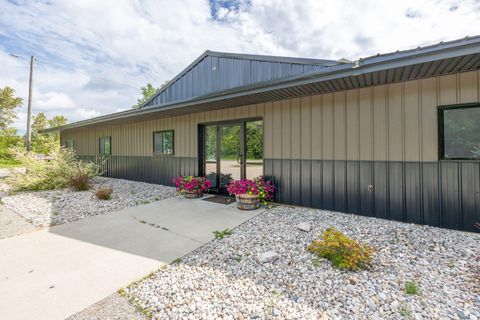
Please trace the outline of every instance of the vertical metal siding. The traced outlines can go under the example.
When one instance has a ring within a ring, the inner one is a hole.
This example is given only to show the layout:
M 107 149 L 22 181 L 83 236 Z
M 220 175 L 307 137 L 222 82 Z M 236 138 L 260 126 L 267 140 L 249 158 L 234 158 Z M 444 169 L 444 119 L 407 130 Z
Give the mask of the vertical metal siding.
M 313 70 L 316 66 L 297 63 L 292 63 L 268 61 L 262 61 L 225 57 L 207 56 L 199 62 L 146 105 L 146 107 L 163 103 L 185 100 L 190 98 L 237 87 L 299 74 Z
M 112 156 L 120 157 L 113 167 L 121 176 L 147 178 L 153 171 L 155 176 L 164 174 L 163 167 L 168 169 L 168 175 L 196 173 L 197 141 L 197 123 L 260 116 L 264 118 L 264 140 L 265 174 L 273 176 L 278 188 L 278 201 L 315 207 L 460 229 L 473 230 L 472 222 L 480 220 L 480 183 L 479 162 L 438 161 L 437 105 L 449 103 L 479 102 L 479 82 L 480 72 L 465 73 L 340 92 L 259 104 L 126 124 L 62 131 L 62 142 L 73 137 L 77 154 L 94 157 L 98 152 L 98 138 L 103 135 L 112 135 Z M 152 131 L 175 129 L 175 158 L 155 158 L 152 154 Z M 142 160 L 136 163 L 129 157 L 152 157 L 157 160 Z M 249 77 L 254 77 L 261 65 L 252 67 Z M 281 64 L 280 70 L 292 69 L 291 65 Z M 219 69 L 227 62 L 218 61 Z M 369 185 L 373 185 L 373 191 L 368 190 Z M 209 63 L 215 64 L 216 59 L 212 59 Z M 151 166 L 149 161 L 160 167 Z

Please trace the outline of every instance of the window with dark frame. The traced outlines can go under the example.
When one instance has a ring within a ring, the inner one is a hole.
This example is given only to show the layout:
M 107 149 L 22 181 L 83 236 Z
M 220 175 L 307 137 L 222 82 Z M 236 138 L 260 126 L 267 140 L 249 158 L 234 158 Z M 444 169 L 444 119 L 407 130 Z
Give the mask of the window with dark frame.
M 99 138 L 99 154 L 102 155 L 111 155 L 111 137 L 103 137 Z
M 167 130 L 163 131 L 153 132 L 153 151 L 154 155 L 173 155 L 174 153 L 174 131 L 172 130 Z
M 480 160 L 480 104 L 470 104 L 466 105 L 443 106 L 438 108 L 439 147 L 439 158 L 443 160 Z
M 74 140 L 72 139 L 67 139 L 65 143 L 65 147 L 69 149 L 72 149 L 73 151 L 74 147 Z

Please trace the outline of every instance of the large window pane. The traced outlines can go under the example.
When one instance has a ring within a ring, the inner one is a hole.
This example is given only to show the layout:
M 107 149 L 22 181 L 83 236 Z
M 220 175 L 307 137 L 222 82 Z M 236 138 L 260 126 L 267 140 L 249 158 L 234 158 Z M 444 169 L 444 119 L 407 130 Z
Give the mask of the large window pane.
M 102 155 L 110 155 L 111 153 L 111 137 L 101 137 L 99 140 L 99 153 Z
M 246 122 L 246 178 L 251 179 L 255 177 L 263 176 L 263 121 L 259 120 L 259 121 Z
M 66 148 L 71 149 L 73 150 L 74 148 L 74 140 L 72 139 L 67 139 L 65 145 Z
M 207 179 L 211 181 L 213 189 L 217 187 L 217 173 L 216 175 L 217 169 L 217 126 L 206 126 L 204 130 L 205 138 L 204 144 L 205 160 L 205 174 Z
M 241 167 L 240 163 L 241 159 L 240 130 L 240 125 L 232 125 L 228 126 L 224 126 L 220 127 L 220 185 L 227 185 L 232 180 L 237 180 L 241 178 Z
M 480 158 L 480 105 L 479 107 L 461 108 L 455 108 L 443 110 L 443 142 L 444 158 Z
M 174 134 L 173 130 L 170 130 L 166 131 L 154 132 L 154 154 L 157 155 L 173 155 L 174 153 Z

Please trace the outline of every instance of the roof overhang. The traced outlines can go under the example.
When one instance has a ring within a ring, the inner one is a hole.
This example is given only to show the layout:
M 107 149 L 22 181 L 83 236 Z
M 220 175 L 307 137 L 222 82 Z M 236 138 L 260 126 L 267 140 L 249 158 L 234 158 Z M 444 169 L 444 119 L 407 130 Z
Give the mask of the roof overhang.
M 371 86 L 425 78 L 480 69 L 480 37 L 473 37 L 440 44 L 433 46 L 375 56 L 295 76 L 248 86 L 240 87 L 169 104 L 158 105 L 140 109 L 134 109 L 77 122 L 60 127 L 43 130 L 42 132 L 48 132 L 88 126 L 115 124 L 188 114 L 198 112 L 259 103 L 311 95 L 341 91 Z

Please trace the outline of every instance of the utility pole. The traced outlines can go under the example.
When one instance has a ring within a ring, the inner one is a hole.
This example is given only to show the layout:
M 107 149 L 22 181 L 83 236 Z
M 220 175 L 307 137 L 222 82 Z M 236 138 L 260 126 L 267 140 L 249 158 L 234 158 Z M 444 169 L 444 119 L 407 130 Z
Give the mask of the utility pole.
M 28 102 L 27 119 L 26 140 L 26 150 L 28 153 L 31 149 L 31 123 L 32 103 L 32 92 L 33 72 L 34 56 L 31 56 L 30 63 L 29 87 Z

